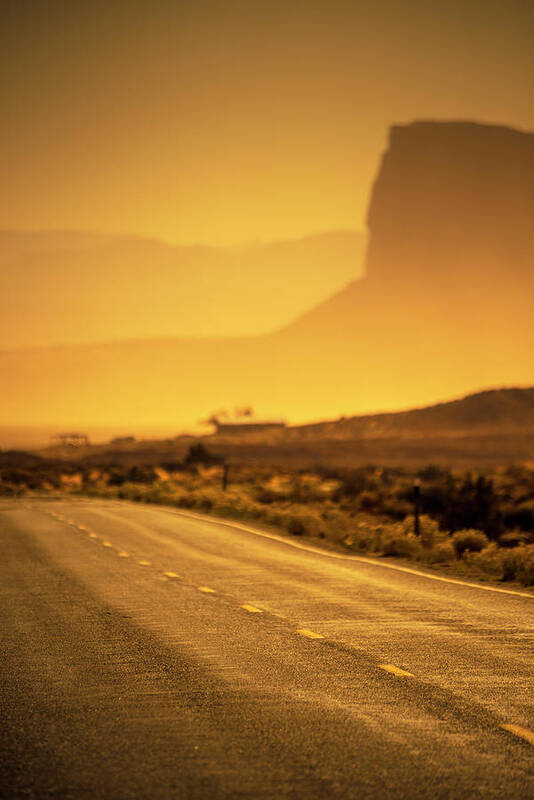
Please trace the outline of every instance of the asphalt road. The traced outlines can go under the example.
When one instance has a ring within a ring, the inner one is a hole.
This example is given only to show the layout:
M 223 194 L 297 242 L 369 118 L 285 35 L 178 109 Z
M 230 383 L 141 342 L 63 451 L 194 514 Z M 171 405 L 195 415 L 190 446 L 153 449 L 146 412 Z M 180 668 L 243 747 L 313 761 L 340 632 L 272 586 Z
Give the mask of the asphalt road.
M 1 671 L 0 780 L 2 797 L 17 798 L 294 798 L 534 798 L 534 593 L 497 591 L 440 580 L 333 553 L 316 552 L 302 540 L 287 541 L 157 507 L 105 501 L 4 499 L 0 503 L 0 597 Z

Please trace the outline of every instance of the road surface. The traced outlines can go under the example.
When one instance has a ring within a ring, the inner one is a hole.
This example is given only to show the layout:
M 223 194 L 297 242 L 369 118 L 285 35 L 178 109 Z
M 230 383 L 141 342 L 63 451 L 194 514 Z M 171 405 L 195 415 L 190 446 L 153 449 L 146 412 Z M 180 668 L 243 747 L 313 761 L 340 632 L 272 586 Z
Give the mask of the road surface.
M 0 503 L 1 686 L 0 779 L 2 796 L 12 798 L 288 798 L 433 798 L 534 798 L 534 593 L 498 591 L 441 580 L 333 553 L 315 551 L 302 539 L 285 540 L 159 507 L 100 500 L 1 499 Z

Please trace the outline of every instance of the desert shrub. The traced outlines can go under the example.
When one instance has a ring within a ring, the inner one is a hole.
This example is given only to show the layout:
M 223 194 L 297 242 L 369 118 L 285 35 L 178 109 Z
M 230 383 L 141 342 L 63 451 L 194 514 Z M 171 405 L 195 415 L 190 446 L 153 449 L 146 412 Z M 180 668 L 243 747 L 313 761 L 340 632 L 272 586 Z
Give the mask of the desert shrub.
M 123 471 L 119 468 L 111 468 L 108 473 L 107 484 L 110 486 L 122 486 L 126 481 L 126 477 Z
M 520 530 L 529 532 L 534 531 L 534 501 L 528 501 L 519 504 L 517 507 L 505 507 L 503 510 L 503 521 L 506 526 L 510 528 L 519 528 Z
M 362 493 L 366 487 L 366 478 L 364 473 L 361 469 L 357 471 L 349 473 L 342 478 L 339 485 L 334 491 L 332 495 L 332 499 L 337 502 L 347 498 L 352 499 L 356 497 Z
M 283 497 L 280 493 L 269 488 L 264 487 L 260 487 L 255 490 L 254 495 L 255 500 L 260 503 L 267 504 L 271 504 L 275 502 L 279 502 Z
M 126 475 L 126 481 L 130 483 L 143 484 L 152 484 L 157 478 L 157 476 L 153 469 L 149 467 L 138 466 L 136 465 L 129 469 Z
M 491 540 L 496 540 L 503 531 L 503 524 L 498 495 L 495 490 L 493 481 L 480 474 L 475 482 L 471 475 L 467 475 L 462 483 L 458 488 L 451 484 L 449 490 L 448 503 L 441 520 L 442 527 L 448 530 L 457 531 L 471 529 L 483 530 Z
M 161 462 L 161 467 L 165 470 L 170 473 L 175 472 L 179 472 L 184 470 L 184 465 L 182 461 L 176 460 L 170 460 Z
M 284 516 L 281 511 L 269 508 L 265 510 L 264 517 L 266 521 L 270 524 L 274 526 L 283 526 L 283 522 Z
M 129 483 L 125 483 L 117 489 L 117 497 L 120 499 L 124 499 L 136 501 L 141 501 L 144 497 L 144 493 L 141 487 L 137 485 Z
M 406 533 L 402 526 L 397 524 L 383 531 L 381 537 L 381 548 L 384 556 L 411 557 L 415 557 L 418 553 L 420 549 L 420 544 L 417 538 L 411 533 Z
M 500 551 L 499 554 L 501 565 L 501 579 L 504 581 L 510 581 L 516 579 L 518 571 L 523 555 L 520 548 L 507 551 Z
M 0 496 L 20 496 L 24 495 L 26 491 L 26 487 L 22 484 L 14 485 L 0 480 Z
M 2 480 L 12 485 L 30 488 L 37 488 L 37 482 L 32 470 L 26 470 L 15 468 L 10 469 L 4 469 L 2 472 Z
M 517 560 L 515 574 L 517 580 L 527 586 L 534 585 L 534 545 L 522 546 L 510 552 L 517 554 Z
M 195 504 L 195 508 L 202 512 L 208 512 L 212 510 L 214 506 L 214 500 L 210 497 L 204 494 L 200 494 L 196 499 Z
M 195 506 L 196 498 L 192 493 L 190 494 L 183 494 L 179 496 L 174 498 L 173 505 L 179 508 L 189 509 L 193 509 Z
M 422 545 L 427 548 L 432 548 L 435 543 L 442 540 L 446 535 L 439 528 L 438 522 L 426 514 L 421 514 L 419 520 L 419 540 Z M 415 525 L 414 514 L 405 517 L 402 523 L 400 524 L 400 528 L 405 535 L 414 533 Z
M 493 542 L 477 552 L 468 550 L 464 551 L 464 557 L 465 563 L 476 571 L 500 580 L 513 580 L 515 573 L 515 568 L 512 560 L 505 564 L 505 557 L 513 551 L 503 551 Z
M 473 552 L 481 552 L 488 544 L 488 538 L 482 531 L 474 529 L 460 530 L 453 534 L 452 541 L 458 560 L 462 557 L 466 551 Z
M 454 561 L 456 557 L 456 553 L 451 541 L 439 541 L 431 549 L 426 557 L 430 563 L 449 563 Z
M 521 545 L 512 549 L 499 548 L 496 543 L 492 543 L 478 553 L 466 553 L 466 560 L 467 564 L 486 574 L 504 581 L 518 581 L 526 585 L 534 585 L 534 545 L 527 546 Z
M 190 446 L 188 451 L 184 460 L 184 465 L 187 467 L 198 465 L 202 465 L 209 466 L 222 463 L 223 458 L 210 452 L 202 443 L 197 443 Z
M 413 503 L 393 495 L 389 497 L 384 498 L 381 509 L 382 513 L 390 517 L 395 520 L 403 520 L 409 515 L 413 508 Z
M 358 507 L 363 511 L 371 512 L 380 510 L 382 503 L 382 497 L 380 492 L 372 490 L 366 490 L 361 492 L 358 498 Z
M 303 519 L 294 515 L 292 515 L 287 518 L 286 523 L 287 530 L 290 534 L 295 535 L 304 535 L 306 532 L 306 528 Z
M 500 547 L 505 548 L 514 548 L 529 542 L 531 538 L 527 533 L 517 530 L 509 531 L 500 536 L 498 542 Z
M 444 468 L 433 464 L 431 464 L 419 469 L 416 475 L 421 481 L 428 482 L 443 480 L 449 475 L 448 471 Z

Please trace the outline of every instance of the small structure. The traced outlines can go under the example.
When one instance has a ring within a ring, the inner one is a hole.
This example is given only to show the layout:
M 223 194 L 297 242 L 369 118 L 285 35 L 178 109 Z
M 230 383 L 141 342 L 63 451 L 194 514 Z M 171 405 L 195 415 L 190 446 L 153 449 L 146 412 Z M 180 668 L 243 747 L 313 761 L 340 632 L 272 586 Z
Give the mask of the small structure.
M 247 419 L 236 420 L 222 420 L 214 419 L 213 423 L 215 426 L 217 434 L 222 434 L 241 435 L 245 433 L 279 432 L 285 430 L 287 422 L 280 420 L 265 420 Z
M 85 434 L 74 432 L 69 432 L 67 433 L 63 433 L 52 436 L 52 444 L 73 448 L 77 448 L 90 445 L 89 437 Z

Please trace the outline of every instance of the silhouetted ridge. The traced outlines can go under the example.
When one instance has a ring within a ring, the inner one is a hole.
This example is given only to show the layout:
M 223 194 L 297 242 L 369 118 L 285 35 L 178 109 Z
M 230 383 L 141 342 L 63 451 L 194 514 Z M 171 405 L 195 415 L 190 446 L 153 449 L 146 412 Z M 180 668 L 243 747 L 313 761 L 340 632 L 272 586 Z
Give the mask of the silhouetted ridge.
M 404 437 L 416 438 L 423 437 L 481 435 L 502 436 L 513 434 L 534 432 L 534 388 L 506 388 L 475 393 L 459 399 L 426 407 L 397 412 L 356 416 L 339 420 L 295 427 L 289 433 L 294 438 L 367 438 Z

